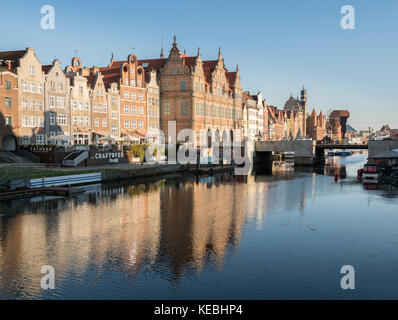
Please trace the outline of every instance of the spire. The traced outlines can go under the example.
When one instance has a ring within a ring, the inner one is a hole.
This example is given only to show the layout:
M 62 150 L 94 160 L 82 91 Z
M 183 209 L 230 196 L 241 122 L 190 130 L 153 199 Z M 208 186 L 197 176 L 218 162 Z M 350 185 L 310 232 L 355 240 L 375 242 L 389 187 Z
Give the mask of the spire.
M 197 56 L 199 59 L 200 55 L 200 47 L 198 47 Z
M 173 45 L 177 45 L 176 39 L 176 35 L 174 35 L 174 40 Z
M 237 63 L 236 68 L 236 72 L 239 72 L 239 65 Z
M 221 51 L 221 46 L 219 46 L 218 59 L 220 60 L 222 58 Z
M 164 58 L 164 53 L 163 42 L 163 38 L 162 36 L 161 43 L 161 49 L 160 58 Z
M 186 49 L 184 49 L 184 55 L 186 55 Z

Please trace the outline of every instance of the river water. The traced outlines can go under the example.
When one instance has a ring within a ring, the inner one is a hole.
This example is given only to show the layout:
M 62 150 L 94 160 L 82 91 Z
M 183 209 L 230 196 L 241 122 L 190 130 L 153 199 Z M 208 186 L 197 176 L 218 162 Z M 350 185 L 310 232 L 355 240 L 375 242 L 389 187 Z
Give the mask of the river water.
M 0 299 L 289 299 L 351 299 L 366 298 L 373 299 L 396 298 L 398 294 L 398 190 L 388 186 L 379 186 L 377 190 L 366 190 L 356 180 L 356 171 L 366 160 L 366 155 L 357 154 L 346 158 L 333 158 L 323 174 L 305 170 L 294 170 L 286 166 L 274 168 L 273 175 L 235 177 L 229 173 L 212 177 L 178 177 L 142 183 L 94 185 L 83 194 L 68 198 L 36 198 L 0 203 Z M 342 290 L 340 268 L 349 264 L 355 268 L 355 290 Z M 55 271 L 55 290 L 41 290 L 41 268 L 46 265 L 53 266 Z M 335 182 L 334 174 L 340 176 L 339 181 Z

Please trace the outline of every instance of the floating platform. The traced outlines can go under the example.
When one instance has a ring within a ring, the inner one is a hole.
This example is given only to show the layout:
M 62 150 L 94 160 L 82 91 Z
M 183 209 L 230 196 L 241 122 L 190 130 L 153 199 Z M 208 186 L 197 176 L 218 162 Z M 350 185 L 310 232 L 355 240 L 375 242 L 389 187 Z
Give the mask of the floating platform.
M 33 188 L 18 190 L 3 192 L 0 193 L 0 201 L 16 199 L 25 198 L 42 195 L 61 196 L 70 196 L 70 195 L 84 192 L 84 189 L 75 187 L 70 188 L 66 187 L 41 187 L 39 188 Z

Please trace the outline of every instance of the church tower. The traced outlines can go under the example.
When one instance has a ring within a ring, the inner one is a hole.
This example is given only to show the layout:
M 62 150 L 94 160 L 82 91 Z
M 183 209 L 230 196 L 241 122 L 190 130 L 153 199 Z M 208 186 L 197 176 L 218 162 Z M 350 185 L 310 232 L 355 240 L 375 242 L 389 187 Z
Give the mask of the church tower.
M 305 136 L 307 135 L 306 128 L 306 121 L 308 116 L 307 113 L 307 90 L 306 90 L 303 85 L 303 89 L 301 91 L 300 105 L 303 112 L 303 135 Z

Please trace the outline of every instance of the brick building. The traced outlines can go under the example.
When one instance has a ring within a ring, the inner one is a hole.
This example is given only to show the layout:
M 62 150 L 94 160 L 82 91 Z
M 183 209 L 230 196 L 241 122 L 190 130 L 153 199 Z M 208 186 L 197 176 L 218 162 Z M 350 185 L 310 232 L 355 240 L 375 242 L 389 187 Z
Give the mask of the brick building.
M 144 64 L 150 69 L 157 70 L 160 86 L 160 103 L 161 109 L 160 126 L 167 139 L 169 138 L 168 127 L 168 121 L 175 121 L 177 133 L 184 129 L 192 129 L 195 133 L 197 139 L 193 142 L 193 136 L 189 138 L 192 144 L 200 145 L 208 142 L 207 137 L 211 136 L 213 141 L 216 140 L 220 141 L 223 137 L 229 140 L 235 139 L 232 129 L 241 129 L 242 109 L 242 91 L 238 67 L 235 72 L 228 72 L 219 49 L 218 60 L 202 60 L 199 48 L 196 56 L 190 56 L 180 53 L 175 37 L 168 58 L 164 57 L 162 49 L 161 59 L 151 59 L 141 60 L 140 63 Z M 182 142 L 187 141 L 188 137 L 180 137 L 176 139 Z M 200 133 L 206 131 L 206 136 L 201 138 Z
M 19 135 L 19 129 L 20 125 L 19 116 L 18 83 L 18 79 L 16 74 L 12 69 L 11 61 L 7 60 L 9 58 L 2 57 L 0 52 L 0 150 L 12 151 L 16 150 L 18 145 L 17 138 Z

